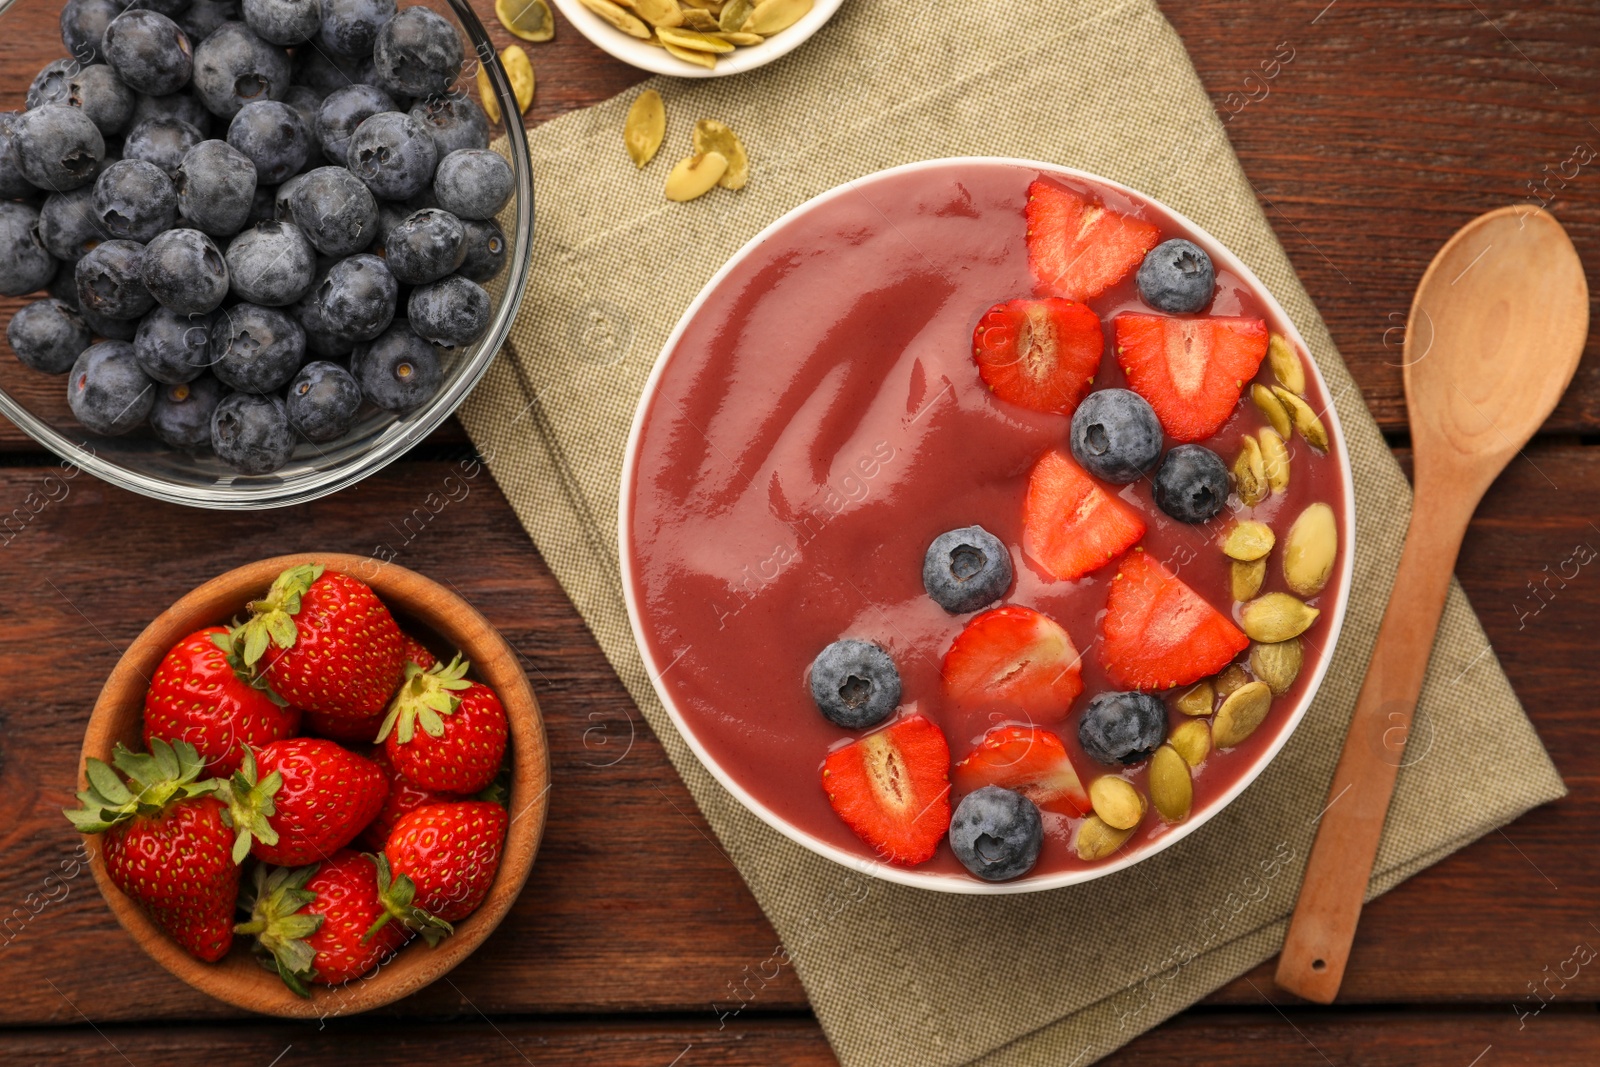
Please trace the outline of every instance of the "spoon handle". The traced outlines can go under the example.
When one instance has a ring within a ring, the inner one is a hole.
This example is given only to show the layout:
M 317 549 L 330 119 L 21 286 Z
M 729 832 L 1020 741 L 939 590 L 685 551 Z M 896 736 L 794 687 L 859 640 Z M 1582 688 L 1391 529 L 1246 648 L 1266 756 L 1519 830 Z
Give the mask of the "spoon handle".
M 1332 1003 L 1341 984 L 1421 686 L 1471 508 L 1454 501 L 1424 500 L 1418 495 L 1395 580 L 1323 812 L 1275 976 L 1278 986 L 1314 1002 Z

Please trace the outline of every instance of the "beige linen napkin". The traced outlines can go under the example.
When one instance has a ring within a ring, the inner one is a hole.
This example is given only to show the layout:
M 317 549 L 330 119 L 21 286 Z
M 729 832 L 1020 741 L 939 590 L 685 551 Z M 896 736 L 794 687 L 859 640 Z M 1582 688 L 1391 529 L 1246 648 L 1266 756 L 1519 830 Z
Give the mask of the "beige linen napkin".
M 641 173 L 626 159 L 620 130 L 634 93 L 548 122 L 530 133 L 539 202 L 532 282 L 508 345 L 460 414 L 535 543 L 583 615 L 786 945 L 786 955 L 729 978 L 742 990 L 717 1012 L 760 1007 L 761 974 L 792 961 L 839 1058 L 849 1067 L 1090 1063 L 1277 951 L 1397 561 L 1409 507 L 1409 488 L 1261 211 L 1179 40 L 1151 0 L 1074 0 L 1008 6 L 1003 22 L 981 33 L 963 29 L 959 11 L 937 18 L 921 0 L 853 0 L 809 43 L 782 61 L 739 77 L 695 83 L 656 79 L 670 116 L 662 155 Z M 814 194 L 893 164 L 953 155 L 1011 155 L 1072 165 L 1130 184 L 1193 218 L 1252 266 L 1295 320 L 1331 387 L 1354 466 L 1357 503 L 1354 592 L 1331 671 L 1301 728 L 1259 781 L 1197 833 L 1128 871 L 1079 887 L 999 898 L 942 895 L 892 886 L 816 857 L 767 828 L 724 792 L 691 754 L 659 704 L 630 633 L 617 572 L 616 507 L 624 444 L 638 395 L 669 330 L 712 272 L 763 226 Z M 1375 895 L 1526 810 L 1565 793 L 1463 595 L 1452 589 L 1370 890 Z M 753 162 L 749 187 L 681 205 L 662 199 L 666 170 L 689 151 L 692 124 L 714 116 L 741 133 Z M 1478 784 L 1473 805 L 1456 803 L 1463 769 Z

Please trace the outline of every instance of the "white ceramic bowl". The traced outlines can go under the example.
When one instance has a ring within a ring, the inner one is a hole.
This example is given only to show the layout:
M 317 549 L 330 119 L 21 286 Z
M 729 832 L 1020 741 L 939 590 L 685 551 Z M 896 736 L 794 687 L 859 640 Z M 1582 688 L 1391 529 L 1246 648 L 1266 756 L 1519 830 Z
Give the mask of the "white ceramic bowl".
M 577 0 L 553 0 L 568 21 L 595 45 L 614 57 L 637 68 L 655 73 L 686 78 L 711 78 L 741 73 L 767 64 L 790 52 L 811 37 L 840 7 L 844 0 L 814 0 L 813 8 L 793 25 L 768 38 L 759 45 L 739 48 L 719 56 L 715 68 L 707 69 L 681 60 L 662 49 L 630 36 L 610 25 Z
M 792 220 L 841 195 L 857 192 L 888 176 L 960 163 L 1004 165 L 1093 182 L 1163 208 L 1218 264 L 1247 281 L 1299 351 L 1310 352 L 1286 312 L 1248 267 L 1195 223 L 1151 197 L 1098 175 L 1043 162 L 990 157 L 926 160 L 878 172 L 820 194 L 776 220 L 734 254 L 690 304 L 666 342 L 638 403 L 624 462 L 619 513 L 619 554 L 623 587 L 633 633 L 654 686 L 674 724 L 699 759 L 734 797 L 771 827 L 819 855 L 889 882 L 936 891 L 973 894 L 1004 894 L 1040 891 L 1086 882 L 1115 873 L 1160 852 L 1197 830 L 1241 794 L 1257 777 L 1293 734 L 1319 689 L 1335 651 L 1347 607 L 1353 568 L 1352 536 L 1355 518 L 1352 472 L 1338 416 L 1331 403 L 1323 414 L 1342 473 L 1340 528 L 1348 533 L 1339 560 L 1339 588 L 1328 619 L 1323 655 L 1276 738 L 1220 797 L 1152 842 L 1130 849 L 1107 862 L 992 884 L 970 876 L 896 866 L 837 847 L 796 826 L 751 795 L 709 752 L 676 705 L 672 693 L 659 681 L 669 664 L 657 662 L 646 639 L 629 550 L 633 483 L 644 416 L 680 337 L 709 295 L 751 251 Z M 1332 395 L 1313 359 L 1305 361 L 1323 396 Z

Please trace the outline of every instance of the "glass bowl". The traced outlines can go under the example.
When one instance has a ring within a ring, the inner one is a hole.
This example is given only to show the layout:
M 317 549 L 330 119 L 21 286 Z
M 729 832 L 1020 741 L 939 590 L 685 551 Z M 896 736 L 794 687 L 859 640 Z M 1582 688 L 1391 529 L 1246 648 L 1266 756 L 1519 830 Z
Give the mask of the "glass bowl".
M 97 437 L 78 424 L 68 409 L 66 375 L 49 375 L 23 365 L 0 340 L 0 412 L 32 438 L 67 461 L 114 485 L 157 499 L 214 509 L 258 509 L 303 503 L 346 487 L 393 461 L 439 426 L 471 392 L 505 339 L 527 283 L 533 232 L 533 186 L 528 148 L 521 122 L 513 121 L 494 134 L 494 147 L 510 161 L 514 178 L 514 196 L 498 218 L 509 246 L 502 274 L 484 285 L 491 298 L 490 326 L 483 338 L 468 348 L 442 354 L 444 379 L 436 395 L 423 407 L 398 417 L 364 404 L 357 426 L 346 436 L 326 446 L 299 440 L 288 465 L 268 475 L 240 475 L 210 453 L 190 454 L 167 447 L 143 427 L 121 437 Z M 15 0 L 0 4 L 0 25 L 11 82 L 4 87 L 4 109 L 22 110 L 29 80 L 48 63 L 67 54 L 57 27 L 62 0 Z M 466 0 L 429 0 L 421 5 L 437 11 L 456 27 L 463 41 L 464 63 L 450 91 L 476 96 L 478 67 L 485 66 L 501 116 L 521 114 L 487 31 Z M 41 293 L 19 298 L 0 298 L 0 315 L 6 319 Z M 222 136 L 214 125 L 211 136 Z

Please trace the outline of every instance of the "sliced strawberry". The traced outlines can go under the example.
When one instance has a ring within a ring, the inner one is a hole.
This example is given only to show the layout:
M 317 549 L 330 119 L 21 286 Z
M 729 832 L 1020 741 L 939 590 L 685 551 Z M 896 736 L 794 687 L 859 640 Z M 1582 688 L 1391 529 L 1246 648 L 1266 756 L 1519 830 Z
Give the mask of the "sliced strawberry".
M 943 659 L 942 670 L 945 695 L 969 708 L 996 704 L 1021 711 L 1031 718 L 1060 718 L 1082 690 L 1080 656 L 1067 632 L 1059 624 L 1033 609 L 1012 605 L 991 610 L 976 616 L 956 638 Z
M 1135 552 L 1123 561 L 1118 577 L 1112 582 L 1103 623 L 1102 662 L 1113 684 L 1129 689 L 1157 690 L 1187 684 L 1218 672 L 1249 644 L 1249 640 L 1233 623 L 1147 553 Z
M 1089 798 L 1059 736 L 1038 726 L 1002 725 L 989 730 L 975 749 L 953 767 L 952 780 L 956 792 L 964 795 L 987 785 L 995 785 L 1021 792 L 1042 809 L 1074 817 L 1084 816 L 1091 809 Z
M 949 749 L 940 727 L 920 715 L 911 715 L 828 754 L 822 769 L 822 785 L 833 808 L 847 825 L 887 860 L 914 866 L 930 859 L 948 830 L 951 811 L 949 800 Z
M 1028 261 L 1039 293 L 1083 302 L 1095 298 L 1113 286 L 1141 263 L 1146 253 L 1159 242 L 1159 229 L 1147 221 L 1118 213 L 1044 178 L 1030 183 L 1026 208 Z
M 1104 350 L 1104 333 L 1099 318 L 1084 305 L 1057 298 L 1016 299 L 996 304 L 983 315 L 974 331 L 974 356 L 984 383 L 1000 398 L 1030 409 L 1071 415 L 1089 389 L 1098 370 Z
M 1167 434 L 1181 442 L 1201 441 L 1215 434 L 1233 413 L 1245 383 L 1254 377 L 1268 347 L 1269 333 L 1263 320 L 1243 317 L 1181 318 L 1140 314 L 1119 314 L 1114 324 L 1118 360 L 1132 389 L 1149 401 Z
M 1053 450 L 1040 458 L 1030 476 L 1024 507 L 1024 551 L 1057 580 L 1075 580 L 1099 568 L 1130 548 L 1144 535 L 1146 527 L 1139 513 L 1091 477 L 1065 451 Z

